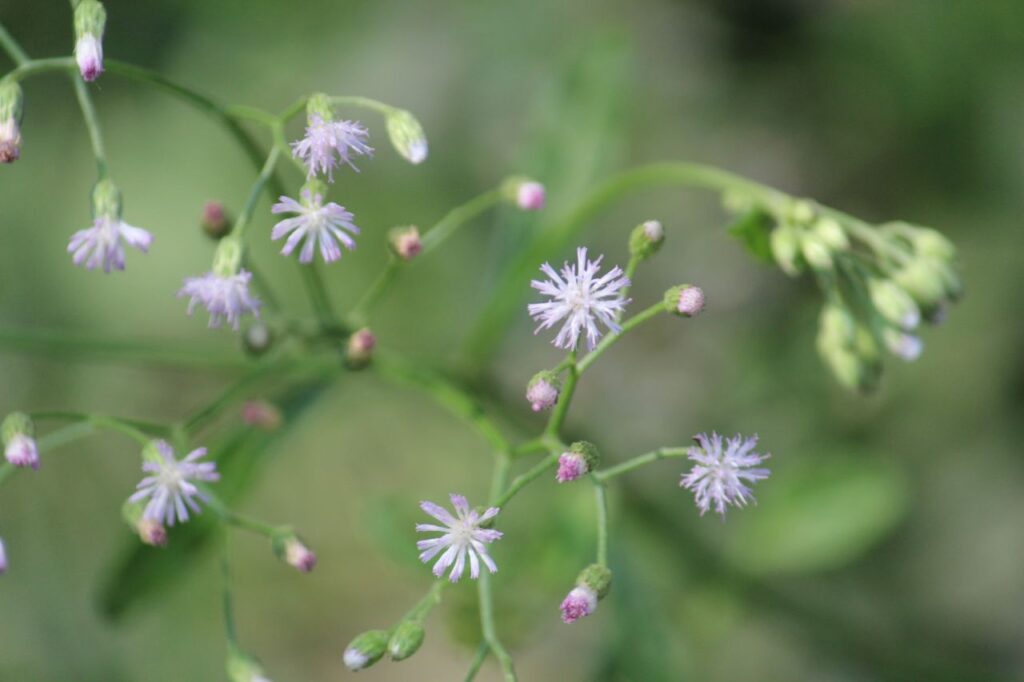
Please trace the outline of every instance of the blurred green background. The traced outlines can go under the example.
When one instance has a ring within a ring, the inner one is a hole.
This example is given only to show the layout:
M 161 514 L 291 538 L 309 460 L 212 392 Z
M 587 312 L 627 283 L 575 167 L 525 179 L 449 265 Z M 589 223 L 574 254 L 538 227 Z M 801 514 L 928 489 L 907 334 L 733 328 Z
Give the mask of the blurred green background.
M 549 208 L 538 216 L 498 210 L 407 271 L 372 322 L 382 342 L 438 365 L 464 366 L 463 342 L 507 260 L 606 176 L 639 163 L 682 158 L 715 164 L 878 222 L 898 217 L 943 229 L 960 247 L 968 294 L 943 327 L 927 332 L 924 357 L 912 365 L 889 364 L 881 392 L 866 399 L 839 391 L 813 352 L 819 292 L 753 261 L 724 233 L 725 219 L 714 196 L 672 189 L 643 192 L 597 217 L 580 241 L 624 264 L 628 229 L 649 217 L 665 222 L 669 243 L 638 280 L 633 299 L 645 303 L 679 281 L 698 282 L 709 292 L 709 311 L 692 323 L 661 318 L 615 349 L 583 382 L 569 420 L 570 433 L 597 442 L 611 462 L 708 430 L 757 432 L 772 455 L 773 477 L 757 487 L 759 505 L 718 518 L 699 518 L 689 494 L 677 488 L 680 463 L 661 463 L 625 480 L 612 494 L 612 561 L 617 584 L 597 615 L 570 628 L 559 623 L 556 606 L 594 550 L 590 490 L 540 481 L 503 513 L 504 540 L 496 546 L 499 625 L 525 680 L 829 680 L 1024 680 L 1024 471 L 1020 451 L 1024 381 L 1017 293 L 1024 282 L 1020 229 L 1024 167 L 1024 6 L 1017 0 L 687 0 L 585 0 L 447 3 L 237 0 L 109 0 L 107 56 L 149 66 L 225 101 L 279 109 L 312 89 L 376 97 L 416 111 L 430 135 L 431 157 L 423 167 L 410 167 L 389 150 L 379 118 L 366 117 L 378 154 L 335 185 L 335 198 L 354 211 L 364 231 L 359 250 L 328 271 L 331 292 L 340 305 L 350 306 L 385 261 L 385 231 L 395 224 L 430 225 L 449 208 L 514 173 L 533 175 L 549 186 Z M 261 540 L 240 534 L 233 544 L 240 636 L 278 682 L 349 679 L 340 653 L 357 631 L 391 625 L 428 586 L 430 575 L 414 558 L 415 502 L 459 491 L 483 501 L 491 465 L 485 446 L 459 422 L 421 396 L 362 374 L 347 374 L 281 436 L 242 507 L 256 516 L 295 524 L 321 556 L 317 571 L 304 578 L 274 559 Z M 93 88 L 127 220 L 156 234 L 151 255 L 129 254 L 128 272 L 107 277 L 70 267 L 66 237 L 87 224 L 94 167 L 67 79 L 49 75 L 26 83 L 23 160 L 0 170 L 0 322 L 6 330 L 31 328 L 180 341 L 180 347 L 234 352 L 236 338 L 188 317 L 174 294 L 183 276 L 208 269 L 212 248 L 196 227 L 204 200 L 221 199 L 237 212 L 253 179 L 253 170 L 221 129 L 175 100 L 107 74 Z M 139 476 L 134 445 L 106 435 L 46 457 L 39 474 L 15 476 L 0 495 L 0 528 L 12 565 L 0 583 L 0 680 L 18 682 L 219 680 L 224 654 L 216 557 L 208 552 L 171 589 L 110 623 L 96 609 L 100 588 L 131 538 L 118 513 Z M 0 410 L 71 409 L 169 421 L 190 413 L 229 382 L 228 374 L 96 362 L 76 363 L 0 354 Z M 473 652 L 475 591 L 466 581 L 448 592 L 417 657 L 362 673 L 365 680 L 461 680 Z M 530 374 L 560 358 L 545 338 L 533 337 L 524 306 L 475 385 L 512 405 L 506 422 L 540 430 L 521 397 Z M 72 43 L 69 12 L 63 2 L 0 0 L 0 19 L 35 57 L 68 53 Z M 263 201 L 253 230 L 256 260 L 300 311 L 307 310 L 296 271 L 269 242 L 269 202 Z M 490 663 L 480 679 L 498 679 Z

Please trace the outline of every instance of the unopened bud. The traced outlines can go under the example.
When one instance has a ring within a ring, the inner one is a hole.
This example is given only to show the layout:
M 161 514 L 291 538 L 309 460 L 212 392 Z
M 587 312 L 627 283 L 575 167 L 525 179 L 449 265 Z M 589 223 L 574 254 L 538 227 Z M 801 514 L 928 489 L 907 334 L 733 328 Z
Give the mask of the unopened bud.
M 855 320 L 848 310 L 844 307 L 835 303 L 827 303 L 823 308 L 819 320 L 819 334 L 818 339 L 819 347 L 839 346 L 844 347 L 852 346 L 855 340 Z
M 830 217 L 823 217 L 816 222 L 813 229 L 815 234 L 824 242 L 827 247 L 833 251 L 846 251 L 849 247 L 849 240 L 845 231 L 837 220 Z
M 346 351 L 346 359 L 350 366 L 354 368 L 360 368 L 366 366 L 372 359 L 374 349 L 376 345 L 376 338 L 369 328 L 362 328 L 352 333 L 349 338 Z
M 667 291 L 663 300 L 664 306 L 667 311 L 680 316 L 693 317 L 697 315 L 705 308 L 705 294 L 701 288 L 690 284 L 684 284 L 672 288 Z
M 940 265 L 932 260 L 924 258 L 915 258 L 904 267 L 892 275 L 892 280 L 911 296 L 921 309 L 927 312 L 941 304 L 947 296 L 947 278 Z
M 868 288 L 872 303 L 880 315 L 890 323 L 906 330 L 914 329 L 920 322 L 921 316 L 919 308 L 911 296 L 892 280 L 873 278 L 868 281 Z
M 229 679 L 233 682 L 270 682 L 258 661 L 238 650 L 232 646 L 229 652 L 227 664 L 227 671 Z
M 584 441 L 579 441 L 572 444 L 567 451 L 562 453 L 559 458 L 556 479 L 559 483 L 574 481 L 594 470 L 600 464 L 600 457 L 599 452 L 594 444 Z
M 142 517 L 136 525 L 136 530 L 140 539 L 144 544 L 156 547 L 166 547 L 168 540 L 168 535 L 165 526 L 157 521 Z
M 425 631 L 421 624 L 410 621 L 404 621 L 397 626 L 388 643 L 387 648 L 388 654 L 393 661 L 400 661 L 410 657 L 419 649 L 425 638 Z
M 295 535 L 290 533 L 275 538 L 272 546 L 275 553 L 278 557 L 297 570 L 302 573 L 310 573 L 316 565 L 317 559 L 315 553 L 311 550 Z
M 592 614 L 596 609 L 599 600 L 604 598 L 610 590 L 612 575 L 610 569 L 600 564 L 591 564 L 582 571 L 577 578 L 576 587 L 570 592 L 561 605 L 563 623 L 571 623 L 581 618 Z
M 629 238 L 629 249 L 632 257 L 639 260 L 644 260 L 651 257 L 662 247 L 665 237 L 664 227 L 660 221 L 654 220 L 649 220 L 634 228 Z
M 419 164 L 427 158 L 428 152 L 428 144 L 426 136 L 420 123 L 411 113 L 405 110 L 391 110 L 387 116 L 387 130 L 391 143 L 401 156 L 413 164 Z
M 770 233 L 770 242 L 772 253 L 776 262 L 785 273 L 791 276 L 797 276 L 803 269 L 804 262 L 800 252 L 800 237 L 795 228 L 788 224 L 780 224 Z
M 535 412 L 549 409 L 555 405 L 559 396 L 561 381 L 556 373 L 547 370 L 536 373 L 529 383 L 526 394 L 526 398 Z
M 408 226 L 392 229 L 389 235 L 391 246 L 396 255 L 405 261 L 410 261 L 422 252 L 422 243 L 419 231 L 416 226 Z
M 257 320 L 249 324 L 246 328 L 242 336 L 242 342 L 245 349 L 252 356 L 258 357 L 264 354 L 273 346 L 274 338 L 273 332 L 269 325 L 261 321 Z
M 892 354 L 907 362 L 911 362 L 917 359 L 923 351 L 923 341 L 917 336 L 892 328 L 886 328 L 883 332 L 882 336 L 887 347 Z
M 75 8 L 74 21 L 76 42 L 75 47 L 75 56 L 83 79 L 88 82 L 95 81 L 103 71 L 103 54 L 102 39 L 105 27 L 106 15 L 103 5 L 96 0 L 79 0 Z
M 808 225 L 814 220 L 816 213 L 814 204 L 810 201 L 804 199 L 800 199 L 792 202 L 789 207 L 789 217 L 792 222 L 798 225 Z
M 390 638 L 388 632 L 383 630 L 373 630 L 362 633 L 353 639 L 346 649 L 343 656 L 344 663 L 351 671 L 358 671 L 370 667 L 384 655 Z
M 33 437 L 34 429 L 32 421 L 25 413 L 15 412 L 8 415 L 0 425 L 0 432 L 5 450 L 5 457 L 10 464 L 17 467 L 29 467 L 38 470 L 40 463 L 37 444 Z
M 23 95 L 20 85 L 14 79 L 0 79 L 0 163 L 12 163 L 20 158 L 21 142 L 21 135 L 20 126 L 23 104 Z
M 251 400 L 243 404 L 242 411 L 242 419 L 247 424 L 261 429 L 265 431 L 273 431 L 279 428 L 283 422 L 283 418 L 279 409 L 274 405 L 266 401 L 260 400 Z
M 201 217 L 200 224 L 203 231 L 206 235 L 215 240 L 219 240 L 228 234 L 231 229 L 231 222 L 223 203 L 218 201 L 208 201 L 204 206 Z
M 830 248 L 825 241 L 816 234 L 812 232 L 806 232 L 801 239 L 801 252 L 804 258 L 811 267 L 817 270 L 831 270 L 833 267 L 833 260 Z
M 917 254 L 921 256 L 947 262 L 951 262 L 956 256 L 956 248 L 953 243 L 938 231 L 930 228 L 911 226 L 909 236 L 910 240 Z
M 8 569 L 8 561 L 4 543 L 1 537 L 0 540 L 0 576 L 6 573 Z
M 544 185 L 528 178 L 518 177 L 508 178 L 503 187 L 503 192 L 507 200 L 514 204 L 523 211 L 535 211 L 543 209 L 546 203 L 546 191 Z

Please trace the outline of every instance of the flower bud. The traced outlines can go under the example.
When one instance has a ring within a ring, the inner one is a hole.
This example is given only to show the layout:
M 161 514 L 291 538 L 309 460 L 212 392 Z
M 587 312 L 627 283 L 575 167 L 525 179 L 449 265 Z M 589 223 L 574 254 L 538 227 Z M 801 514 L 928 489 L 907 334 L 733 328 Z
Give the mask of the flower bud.
M 803 199 L 799 199 L 792 202 L 789 206 L 788 217 L 791 222 L 797 225 L 809 225 L 815 219 L 816 211 L 813 202 Z
M 411 113 L 405 110 L 396 109 L 389 112 L 387 116 L 387 130 L 391 143 L 401 156 L 413 164 L 419 164 L 427 158 L 428 152 L 428 144 L 426 136 L 420 123 Z
M 585 441 L 579 441 L 572 444 L 567 451 L 561 454 L 558 461 L 558 468 L 555 479 L 560 483 L 575 481 L 595 469 L 600 464 L 600 455 L 595 445 Z
M 610 590 L 612 574 L 608 567 L 598 564 L 591 564 L 582 571 L 577 578 L 576 586 L 567 596 L 561 605 L 563 623 L 571 623 L 596 611 L 598 601 L 606 596 Z
M 369 328 L 362 328 L 352 333 L 349 337 L 346 352 L 346 359 L 350 367 L 355 368 L 361 368 L 366 366 L 372 359 L 374 350 L 376 343 L 376 338 Z
M 373 630 L 362 633 L 353 639 L 346 649 L 343 656 L 344 663 L 351 671 L 358 671 L 370 667 L 384 655 L 390 638 L 388 632 L 383 630 Z
M 0 79 L 0 163 L 12 163 L 20 158 L 21 141 L 20 124 L 22 115 L 23 97 L 21 88 L 17 81 L 10 79 Z
M 827 303 L 822 309 L 819 319 L 819 334 L 818 339 L 819 347 L 824 346 L 830 347 L 834 346 L 849 347 L 855 342 L 855 320 L 846 308 L 836 303 Z
M 814 232 L 807 232 L 802 237 L 800 243 L 801 252 L 804 258 L 811 267 L 817 270 L 831 270 L 833 267 L 833 260 L 830 248 L 826 242 Z
M 223 203 L 218 201 L 208 201 L 204 206 L 200 222 L 201 228 L 206 235 L 215 240 L 219 240 L 231 232 L 231 221 Z
M 630 236 L 629 243 L 630 254 L 634 259 L 644 260 L 649 258 L 659 251 L 664 242 L 665 236 L 663 225 L 658 220 L 649 220 L 634 228 Z
M 0 540 L 0 576 L 6 573 L 8 569 L 8 562 L 4 543 L 1 537 Z
M 148 518 L 140 518 L 136 525 L 136 530 L 140 539 L 144 544 L 156 547 L 166 547 L 168 540 L 168 535 L 165 526 L 159 522 Z
M 683 317 L 694 317 L 704 309 L 705 303 L 705 295 L 702 289 L 694 285 L 684 284 L 669 289 L 664 296 L 664 306 L 667 311 Z
M 894 282 L 912 297 L 921 309 L 926 313 L 941 304 L 947 296 L 947 279 L 952 280 L 956 277 L 950 273 L 951 277 L 947 278 L 942 267 L 934 261 L 923 258 L 916 258 L 891 276 Z
M 311 550 L 293 533 L 288 533 L 274 538 L 272 545 L 274 553 L 281 559 L 301 573 L 310 573 L 316 565 L 317 559 L 315 553 Z
M 950 263 L 956 256 L 956 248 L 952 242 L 935 229 L 913 226 L 910 233 L 910 240 L 917 254 L 924 257 Z
M 814 225 L 813 231 L 830 250 L 835 251 L 846 251 L 849 247 L 849 240 L 844 230 L 838 221 L 830 217 L 823 217 L 817 221 Z
M 5 450 L 5 457 L 10 464 L 17 467 L 30 467 L 36 470 L 41 466 L 36 442 L 33 437 L 34 427 L 30 418 L 22 412 L 15 412 L 8 415 L 0 425 L 0 430 Z
M 255 357 L 261 356 L 265 353 L 272 347 L 274 340 L 274 335 L 272 330 L 269 325 L 261 321 L 257 320 L 247 326 L 242 336 L 242 343 L 245 350 L 251 355 Z
M 106 15 L 103 5 L 96 0 L 79 0 L 75 8 L 74 21 L 76 42 L 75 47 L 75 55 L 82 78 L 88 82 L 95 81 L 103 71 L 103 54 L 102 39 L 105 27 Z
M 776 262 L 785 273 L 791 276 L 796 276 L 803 270 L 804 262 L 800 252 L 800 237 L 795 227 L 787 224 L 780 224 L 770 233 L 770 242 L 771 250 Z
M 892 280 L 886 279 L 871 278 L 868 282 L 869 293 L 873 304 L 878 313 L 890 323 L 907 330 L 914 329 L 920 322 L 921 316 L 919 308 L 911 296 Z
M 544 208 L 546 201 L 546 191 L 544 185 L 528 178 L 514 177 L 508 179 L 503 186 L 503 192 L 507 200 L 513 203 L 523 211 L 536 211 Z
M 397 626 L 388 643 L 387 648 L 388 654 L 393 661 L 400 661 L 410 657 L 419 649 L 425 639 L 425 631 L 421 624 L 410 621 L 404 621 Z
M 270 682 L 269 678 L 266 677 L 262 667 L 255 659 L 238 650 L 232 646 L 229 651 L 227 666 L 227 671 L 229 679 L 233 682 Z
M 422 244 L 419 229 L 415 226 L 408 226 L 392 229 L 389 234 L 390 243 L 394 252 L 398 257 L 407 262 L 419 255 L 422 250 Z
M 561 382 L 557 374 L 546 370 L 536 373 L 529 383 L 526 394 L 526 398 L 534 412 L 550 409 L 557 401 L 560 392 Z
M 283 419 L 281 412 L 276 406 L 266 401 L 258 400 L 252 400 L 245 402 L 242 408 L 242 418 L 243 422 L 269 432 L 277 430 L 281 426 Z
M 911 362 L 917 359 L 921 354 L 923 350 L 923 341 L 917 336 L 890 327 L 883 330 L 882 336 L 887 347 L 892 354 L 907 362 Z

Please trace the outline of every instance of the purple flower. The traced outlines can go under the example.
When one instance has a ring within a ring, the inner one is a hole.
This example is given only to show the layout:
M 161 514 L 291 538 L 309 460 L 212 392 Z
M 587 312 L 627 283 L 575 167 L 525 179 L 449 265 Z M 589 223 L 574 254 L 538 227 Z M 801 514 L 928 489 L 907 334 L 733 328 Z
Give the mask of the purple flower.
M 97 36 L 88 33 L 83 35 L 76 41 L 75 50 L 75 56 L 83 79 L 88 82 L 95 81 L 103 71 L 103 50 L 102 43 Z
M 556 475 L 556 480 L 560 483 L 569 482 L 577 480 L 589 472 L 589 468 L 588 463 L 583 455 L 577 452 L 568 451 L 561 454 L 558 461 L 558 467 Z
M 678 299 L 676 305 L 676 311 L 682 316 L 692 317 L 698 314 L 704 309 L 705 303 L 705 295 L 702 289 L 696 286 L 688 285 L 680 288 Z
M 206 447 L 195 449 L 182 460 L 176 460 L 173 449 L 167 442 L 159 440 L 152 443 L 152 453 L 142 465 L 143 471 L 149 473 L 137 486 L 137 491 L 129 498 L 129 502 L 139 502 L 149 497 L 143 517 L 172 527 L 177 520 L 183 523 L 189 520 L 189 509 L 196 513 L 201 511 L 196 500 L 207 502 L 207 498 L 193 482 L 198 481 L 212 482 L 219 480 L 215 462 L 197 462 L 208 453 Z
M 113 215 L 102 215 L 94 219 L 92 227 L 75 232 L 70 239 L 67 250 L 72 256 L 74 264 L 92 270 L 102 267 L 108 274 L 112 269 L 125 270 L 125 243 L 143 252 L 147 252 L 153 240 L 152 234 L 143 229 L 129 225 Z
M 533 280 L 530 285 L 544 295 L 551 297 L 550 301 L 528 305 L 529 315 L 541 323 L 535 331 L 551 327 L 564 320 L 564 324 L 555 339 L 554 346 L 566 349 L 576 349 L 582 331 L 586 333 L 589 348 L 593 349 L 601 335 L 596 323 L 600 322 L 611 331 L 617 332 L 621 329 L 615 320 L 629 301 L 623 298 L 621 290 L 629 285 L 630 281 L 619 267 L 615 267 L 600 277 L 596 278 L 603 256 L 593 261 L 587 260 L 587 249 L 581 246 L 577 251 L 577 265 L 564 264 L 560 275 L 546 262 L 540 269 L 550 279 L 546 281 Z
M 40 462 L 37 445 L 34 439 L 26 434 L 22 433 L 18 433 L 11 437 L 5 448 L 5 457 L 10 464 L 17 467 L 30 467 L 35 470 L 39 470 Z
M 702 515 L 708 511 L 713 504 L 716 512 L 724 517 L 727 505 L 732 504 L 740 508 L 753 498 L 752 491 L 743 481 L 755 482 L 766 478 L 771 474 L 767 468 L 752 468 L 771 456 L 752 452 L 758 441 L 757 436 L 745 438 L 738 434 L 724 442 L 720 434 L 714 433 L 709 437 L 704 433 L 693 437 L 698 446 L 689 448 L 688 458 L 696 463 L 689 473 L 682 477 L 680 485 L 694 492 L 697 505 Z
M 580 585 L 571 590 L 560 605 L 563 623 L 570 624 L 595 612 L 598 604 L 598 595 L 589 587 L 585 585 Z
M 335 202 L 323 204 L 323 196 L 304 188 L 301 193 L 302 203 L 283 195 L 272 208 L 273 214 L 292 213 L 297 215 L 279 222 L 274 226 L 271 237 L 276 241 L 291 233 L 281 251 L 282 255 L 290 255 L 301 241 L 305 239 L 299 258 L 300 263 L 310 263 L 313 259 L 316 246 L 319 241 L 321 257 L 329 263 L 339 259 L 342 254 L 338 241 L 351 251 L 356 247 L 355 241 L 349 233 L 358 234 L 361 230 L 352 222 L 354 215 Z
M 549 373 L 544 372 L 537 375 L 530 381 L 526 394 L 526 398 L 534 412 L 538 412 L 542 410 L 549 409 L 555 405 L 559 396 L 559 390 L 557 385 L 553 381 L 549 380 Z
M 186 278 L 182 287 L 178 293 L 178 297 L 189 297 L 188 314 L 192 314 L 197 305 L 202 305 L 210 314 L 210 328 L 220 327 L 225 320 L 236 332 L 240 328 L 240 317 L 248 312 L 258 317 L 261 302 L 249 293 L 250 272 L 242 270 L 233 275 L 221 276 L 212 271 L 201 276 Z
M 358 170 L 352 161 L 352 154 L 371 155 L 374 150 L 365 143 L 369 131 L 358 122 L 343 120 L 339 121 L 329 120 L 318 114 L 311 114 L 308 118 L 305 137 L 291 144 L 294 157 L 302 160 L 308 168 L 308 178 L 312 178 L 318 174 L 326 174 L 333 183 L 333 170 L 340 163 L 348 164 L 354 170 Z
M 439 537 L 417 542 L 417 548 L 421 551 L 420 558 L 425 564 L 443 551 L 433 568 L 433 574 L 439 578 L 450 567 L 454 565 L 449 576 L 452 582 L 457 582 L 462 577 L 468 555 L 471 579 L 479 578 L 481 560 L 492 574 L 498 570 L 485 545 L 501 538 L 502 532 L 480 527 L 498 514 L 500 509 L 494 507 L 488 508 L 482 515 L 470 508 L 465 497 L 453 493 L 450 498 L 456 513 L 454 516 L 444 508 L 425 500 L 419 504 L 424 512 L 442 522 L 443 526 L 432 524 L 416 524 L 416 532 L 441 532 Z

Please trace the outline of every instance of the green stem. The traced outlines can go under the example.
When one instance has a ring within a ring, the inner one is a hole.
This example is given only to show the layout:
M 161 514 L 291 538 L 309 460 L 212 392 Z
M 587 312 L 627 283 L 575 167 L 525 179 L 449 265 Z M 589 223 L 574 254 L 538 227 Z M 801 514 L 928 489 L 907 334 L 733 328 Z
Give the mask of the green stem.
M 22 49 L 20 45 L 6 29 L 1 23 L 0 26 L 0 46 L 11 58 L 17 66 L 27 63 L 30 59 L 26 52 Z
M 493 599 L 491 591 L 490 573 L 486 570 L 481 572 L 478 582 L 479 605 L 482 631 L 489 648 L 494 654 L 502 671 L 505 682 L 516 682 L 517 678 L 511 657 L 498 638 L 495 627 L 493 607 Z
M 307 264 L 299 264 L 304 284 L 318 320 L 322 331 L 333 331 L 346 332 L 347 330 L 335 317 L 332 305 L 320 272 L 318 262 L 315 260 Z
M 96 111 L 91 97 L 84 82 L 78 73 L 69 73 L 88 133 L 93 153 L 96 162 L 98 179 L 103 180 L 107 175 L 107 164 L 103 141 Z
M 207 485 L 199 485 L 200 489 L 207 498 L 207 506 L 218 515 L 225 524 L 272 539 L 279 536 L 285 530 L 281 527 L 269 524 L 235 512 L 226 506 L 222 500 L 214 494 Z
M 380 274 L 350 313 L 348 317 L 352 322 L 352 326 L 361 326 L 367 323 L 368 314 L 371 309 L 392 284 L 401 266 L 401 262 L 393 255 L 389 255 L 389 260 Z
M 591 478 L 594 485 L 595 503 L 597 522 L 597 563 L 602 566 L 608 566 L 608 509 L 605 486 L 602 482 L 594 477 Z
M 170 433 L 170 427 L 160 424 L 132 419 L 108 417 L 85 413 L 69 411 L 42 411 L 30 413 L 30 417 L 37 422 L 49 420 L 59 420 L 80 422 L 87 421 L 97 424 L 97 420 L 108 419 L 112 420 L 154 437 L 167 437 Z
M 653 462 L 664 459 L 684 457 L 688 455 L 688 448 L 682 447 L 663 447 L 636 457 L 612 467 L 595 472 L 591 475 L 596 481 L 603 482 L 632 471 Z
M 490 652 L 490 648 L 487 642 L 483 641 L 479 646 L 465 677 L 465 682 L 473 682 Z
M 47 434 L 37 439 L 37 449 L 40 454 L 57 448 L 84 437 L 95 433 L 97 427 L 90 421 L 79 421 Z M 17 472 L 18 468 L 5 461 L 0 464 L 0 484 L 7 480 L 10 476 Z
M 500 202 L 502 197 L 500 189 L 491 189 L 471 199 L 465 203 L 451 210 L 429 230 L 425 233 L 422 239 L 422 255 L 427 254 L 437 248 L 454 234 L 460 227 Z
M 443 579 L 435 581 L 431 586 L 425 596 L 404 616 L 402 620 L 415 623 L 422 625 L 426 617 L 433 608 L 441 603 L 441 594 L 448 582 Z
M 491 506 L 500 506 L 497 502 L 502 497 L 502 492 L 508 485 L 508 480 L 511 470 L 511 458 L 507 453 L 495 452 L 495 466 L 489 498 Z
M 259 366 L 236 381 L 227 388 L 213 401 L 196 412 L 183 423 L 182 427 L 186 433 L 193 434 L 206 426 L 214 420 L 226 409 L 237 401 L 240 396 L 244 396 L 252 384 L 257 382 L 272 373 L 279 372 L 281 366 L 267 363 Z
M 624 274 L 630 283 L 621 289 L 619 294 L 623 300 L 628 299 L 628 294 L 634 282 L 636 272 L 641 261 L 641 259 L 634 255 L 630 259 L 625 269 Z
M 579 379 L 580 373 L 576 363 L 576 351 L 572 350 L 566 359 L 569 363 L 567 370 L 567 377 L 553 411 L 544 432 L 544 436 L 557 436 L 560 432 L 567 414 Z
M 229 649 L 237 648 L 237 632 L 234 618 L 233 597 L 230 586 L 231 582 L 229 550 L 229 535 L 225 530 L 221 556 L 221 567 L 223 583 L 222 601 L 225 631 L 225 635 Z
M 395 111 L 397 108 L 387 104 L 370 98 L 359 96 L 333 96 L 328 98 L 331 105 L 349 105 L 369 109 L 383 114 L 386 116 Z M 305 107 L 305 100 L 301 106 Z
M 666 312 L 663 302 L 658 302 L 624 322 L 620 331 L 606 336 L 584 359 L 577 364 L 577 374 L 582 374 L 609 348 L 628 332 L 661 313 Z
M 280 149 L 275 145 L 271 150 L 262 166 L 261 170 L 251 189 L 248 199 L 236 221 L 232 233 L 242 240 L 246 229 L 251 220 L 266 185 L 275 172 L 276 164 L 280 154 Z
M 492 506 L 503 508 L 521 489 L 525 487 L 545 472 L 553 468 L 557 465 L 560 454 L 559 452 L 551 452 L 549 455 L 539 462 L 526 472 L 516 477 L 504 492 L 492 502 Z

